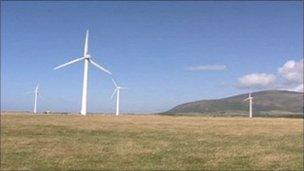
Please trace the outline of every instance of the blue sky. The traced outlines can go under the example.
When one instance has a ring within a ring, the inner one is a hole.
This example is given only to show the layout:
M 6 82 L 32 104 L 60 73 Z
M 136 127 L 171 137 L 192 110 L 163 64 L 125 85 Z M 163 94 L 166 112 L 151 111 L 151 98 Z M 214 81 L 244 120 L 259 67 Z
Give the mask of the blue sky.
M 239 77 L 253 73 L 267 73 L 277 75 L 278 69 L 284 65 L 288 60 L 298 61 L 303 58 L 303 4 L 299 2 L 185 2 L 178 1 L 173 2 L 79 2 L 1 2 L 1 110 L 32 110 L 33 96 L 25 93 L 34 89 L 37 83 L 40 83 L 41 98 L 38 103 L 38 110 L 79 112 L 81 99 L 83 63 L 81 62 L 53 72 L 52 68 L 82 55 L 86 28 L 90 30 L 90 53 L 96 62 L 110 70 L 118 83 L 129 88 L 121 93 L 121 112 L 129 112 L 144 113 L 165 111 L 178 104 L 195 100 L 219 98 L 246 92 L 248 89 L 241 89 L 237 86 Z M 89 73 L 88 112 L 113 112 L 115 103 L 110 97 L 114 87 L 108 75 L 90 65 Z M 221 66 L 220 69 L 211 70 L 214 65 Z

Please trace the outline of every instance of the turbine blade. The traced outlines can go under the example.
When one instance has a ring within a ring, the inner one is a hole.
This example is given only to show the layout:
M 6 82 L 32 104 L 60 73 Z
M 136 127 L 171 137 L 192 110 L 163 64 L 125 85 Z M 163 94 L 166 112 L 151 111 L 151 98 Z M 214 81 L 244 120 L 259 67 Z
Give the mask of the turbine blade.
M 24 94 L 32 94 L 36 92 L 33 91 L 29 91 Z
M 58 66 L 53 69 L 53 70 L 57 70 L 58 69 L 66 66 L 72 64 L 81 60 L 86 59 L 83 57 L 79 58 L 78 58 L 69 62 L 66 63 Z
M 112 82 L 114 83 L 115 87 L 118 87 L 116 83 L 112 77 Z
M 242 101 L 248 101 L 250 99 L 248 98 L 247 98 Z
M 89 30 L 87 30 L 86 33 L 85 43 L 84 48 L 84 56 L 88 54 L 88 49 L 89 43 L 88 45 L 89 34 Z
M 39 84 L 37 84 L 35 91 L 38 91 L 39 87 Z
M 92 64 L 98 68 L 111 75 L 112 73 L 103 67 L 99 65 L 92 60 L 91 59 L 89 60 L 91 64 Z
M 111 96 L 111 99 L 113 99 L 113 97 L 117 91 L 117 89 L 116 87 Z
M 125 87 L 121 87 L 119 88 L 125 90 L 130 88 Z

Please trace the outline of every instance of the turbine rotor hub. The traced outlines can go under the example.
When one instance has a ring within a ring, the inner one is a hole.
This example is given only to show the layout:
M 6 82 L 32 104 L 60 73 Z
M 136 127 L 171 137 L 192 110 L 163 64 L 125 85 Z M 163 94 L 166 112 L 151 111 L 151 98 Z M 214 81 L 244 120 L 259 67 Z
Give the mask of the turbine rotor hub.
M 90 54 L 86 54 L 85 57 L 86 58 L 88 59 L 92 57 L 91 56 Z

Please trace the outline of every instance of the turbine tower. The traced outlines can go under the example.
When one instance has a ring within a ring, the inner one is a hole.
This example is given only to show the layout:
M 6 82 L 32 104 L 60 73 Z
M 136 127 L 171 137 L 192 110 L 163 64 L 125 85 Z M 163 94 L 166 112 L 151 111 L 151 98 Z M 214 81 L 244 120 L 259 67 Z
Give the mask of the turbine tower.
M 89 63 L 100 69 L 105 72 L 111 75 L 111 72 L 106 69 L 93 61 L 89 53 L 88 48 L 89 50 L 89 45 L 88 41 L 89 37 L 89 30 L 86 31 L 86 36 L 85 40 L 83 57 L 81 57 L 66 63 L 58 66 L 53 69 L 56 70 L 79 61 L 84 60 L 84 64 L 83 81 L 82 99 L 81 108 L 81 112 L 79 112 L 83 115 L 86 115 L 87 113 L 87 98 L 88 72 Z
M 32 93 L 30 94 L 34 94 L 34 100 L 33 113 L 36 114 L 37 112 L 37 103 L 39 91 L 38 88 L 39 90 L 39 85 L 38 83 L 34 91 L 27 92 L 27 94 Z
M 251 94 L 250 92 L 248 98 L 244 99 L 244 101 L 248 101 L 249 99 L 249 117 L 252 118 L 252 108 L 253 96 L 252 98 Z
M 120 95 L 120 90 L 125 89 L 127 89 L 125 87 L 121 87 L 117 85 L 115 81 L 112 79 L 113 84 L 114 82 L 115 88 L 111 97 L 111 100 L 115 94 L 116 92 L 116 116 L 120 115 L 119 114 L 119 109 Z

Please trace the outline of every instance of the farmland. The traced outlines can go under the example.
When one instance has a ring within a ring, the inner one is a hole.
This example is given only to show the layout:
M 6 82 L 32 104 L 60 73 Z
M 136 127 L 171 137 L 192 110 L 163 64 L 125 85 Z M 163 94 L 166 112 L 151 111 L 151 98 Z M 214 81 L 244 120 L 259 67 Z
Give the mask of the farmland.
M 141 116 L 126 115 L 117 117 L 113 116 L 103 116 L 53 115 L 19 115 L 12 114 L 1 116 L 1 170 L 33 169 L 38 170 L 76 169 L 80 170 L 85 169 L 169 169 L 179 170 L 210 169 L 212 170 L 225 169 L 251 170 L 255 169 L 262 170 L 303 170 L 303 119 L 276 118 L 256 118 L 250 119 L 243 117 L 206 117 L 198 116 L 194 117 L 180 116 L 159 116 L 155 115 Z

